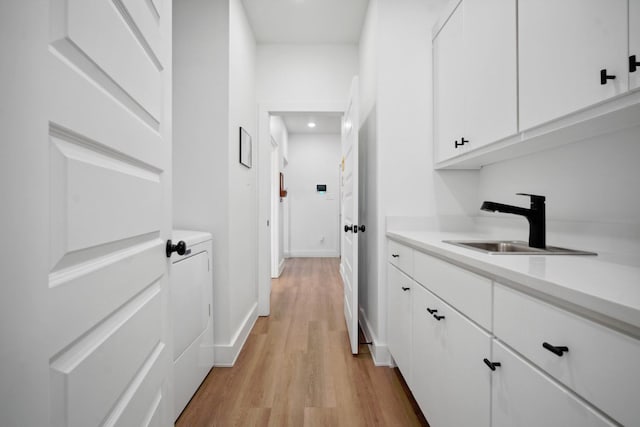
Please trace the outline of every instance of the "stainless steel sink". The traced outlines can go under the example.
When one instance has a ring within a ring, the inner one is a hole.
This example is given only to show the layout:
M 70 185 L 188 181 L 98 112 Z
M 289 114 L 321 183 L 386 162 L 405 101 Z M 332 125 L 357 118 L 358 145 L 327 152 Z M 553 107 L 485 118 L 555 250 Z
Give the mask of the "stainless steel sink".
M 596 253 L 552 246 L 548 246 L 544 249 L 530 247 L 526 242 L 522 241 L 464 241 L 444 240 L 443 242 L 489 254 L 501 254 L 540 255 L 597 255 Z

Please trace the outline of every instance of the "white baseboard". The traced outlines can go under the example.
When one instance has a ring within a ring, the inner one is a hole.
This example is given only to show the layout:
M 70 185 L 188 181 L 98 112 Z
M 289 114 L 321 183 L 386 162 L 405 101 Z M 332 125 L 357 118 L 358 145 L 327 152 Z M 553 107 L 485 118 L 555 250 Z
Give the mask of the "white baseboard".
M 367 342 L 372 342 L 369 345 L 369 349 L 375 366 L 388 366 L 393 367 L 394 365 L 386 344 L 380 343 L 373 331 L 366 315 L 361 307 L 359 310 L 359 323 Z
M 215 344 L 215 359 L 214 366 L 223 367 L 232 367 L 235 363 L 258 317 L 257 308 L 257 303 L 255 303 L 242 323 L 232 340 L 231 344 Z
M 290 252 L 290 258 L 313 258 L 317 257 L 330 258 L 334 258 L 339 257 L 339 252 L 336 250 L 298 250 Z
M 279 278 L 284 269 L 285 260 L 284 258 L 280 260 L 280 262 L 278 270 L 278 276 Z

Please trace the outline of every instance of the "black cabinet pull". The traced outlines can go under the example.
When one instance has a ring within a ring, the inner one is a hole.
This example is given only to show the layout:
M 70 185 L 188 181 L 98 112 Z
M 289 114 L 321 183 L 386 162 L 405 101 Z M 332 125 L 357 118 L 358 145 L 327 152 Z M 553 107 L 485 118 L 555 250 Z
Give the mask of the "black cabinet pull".
M 352 231 L 354 226 L 352 225 L 346 225 L 345 224 L 344 229 L 345 232 Z
M 404 291 L 406 291 L 410 290 L 410 287 L 402 287 L 400 288 Z
M 392 254 L 392 257 L 395 258 L 399 258 L 400 255 L 398 254 Z
M 463 146 L 464 144 L 469 142 L 469 140 L 467 140 L 463 137 L 462 136 L 461 141 L 462 142 L 454 141 L 454 143 L 456 150 L 459 146 Z
M 563 356 L 564 352 L 568 352 L 569 351 L 568 347 L 564 346 L 554 346 L 546 342 L 543 342 L 542 347 L 560 357 Z
M 446 316 L 442 315 L 433 314 L 433 316 L 436 320 L 440 321 L 441 320 L 446 318 L 444 317 Z
M 185 242 L 181 240 L 177 244 L 173 244 L 171 239 L 169 239 L 166 244 L 165 252 L 167 258 L 170 258 L 172 253 L 176 251 L 179 255 L 183 255 L 188 254 L 192 251 L 188 250 L 187 251 L 187 246 Z
M 498 367 L 502 365 L 501 364 L 500 362 L 492 362 L 485 358 L 483 361 L 492 371 L 495 371 L 497 366 Z
M 600 81 L 601 85 L 605 85 L 607 82 L 607 80 L 612 80 L 616 78 L 616 76 L 614 75 L 608 75 L 606 69 L 601 69 L 600 72 Z
M 366 228 L 365 225 L 360 225 L 358 228 L 360 232 L 365 232 Z
M 637 61 L 636 59 L 636 55 L 631 55 L 629 58 L 629 72 L 636 72 L 638 67 L 639 65 L 640 67 L 640 61 Z
M 437 309 L 433 309 L 427 308 L 427 312 L 428 310 L 429 314 L 433 314 L 437 312 L 438 311 Z

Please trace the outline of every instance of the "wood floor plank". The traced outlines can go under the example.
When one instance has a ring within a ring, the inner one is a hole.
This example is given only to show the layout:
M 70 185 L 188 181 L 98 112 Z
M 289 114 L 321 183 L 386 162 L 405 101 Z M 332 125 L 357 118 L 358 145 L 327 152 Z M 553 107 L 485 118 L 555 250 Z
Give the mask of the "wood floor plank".
M 213 369 L 175 424 L 180 427 L 257 426 L 428 426 L 397 369 L 374 366 L 366 345 L 360 345 L 361 354 L 354 356 L 350 353 L 349 341 L 343 314 L 343 290 L 339 270 L 339 260 L 332 258 L 287 259 L 281 278 L 272 281 L 271 316 L 258 319 L 234 367 Z

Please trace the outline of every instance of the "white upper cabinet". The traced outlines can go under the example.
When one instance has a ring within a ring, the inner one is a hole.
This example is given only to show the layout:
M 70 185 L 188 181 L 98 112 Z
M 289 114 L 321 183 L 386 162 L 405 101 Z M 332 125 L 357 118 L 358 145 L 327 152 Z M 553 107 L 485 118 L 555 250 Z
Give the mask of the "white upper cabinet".
M 469 149 L 475 149 L 517 133 L 517 88 L 516 27 L 516 7 L 515 0 L 464 0 L 462 4 L 464 13 L 464 72 L 465 92 L 464 136 L 468 141 Z
M 520 130 L 528 129 L 624 93 L 628 88 L 628 45 L 627 0 L 519 0 L 518 8 L 519 88 Z M 612 79 L 606 78 L 601 85 L 601 72 Z
M 517 133 L 516 11 L 515 0 L 462 0 L 434 39 L 434 77 L 436 160 L 440 162 Z
M 465 147 L 460 143 L 463 135 L 464 93 L 463 81 L 465 62 L 463 56 L 463 12 L 462 7 L 458 6 L 433 42 L 434 65 L 435 130 L 436 145 L 436 161 L 442 161 L 457 155 Z
M 630 89 L 635 89 L 640 88 L 640 0 L 629 0 L 629 55 L 636 57 L 630 60 L 629 69 L 629 81 Z M 635 67 L 630 64 L 633 60 Z

